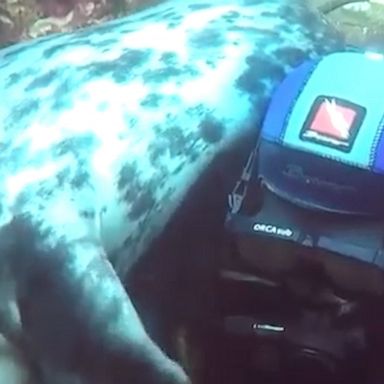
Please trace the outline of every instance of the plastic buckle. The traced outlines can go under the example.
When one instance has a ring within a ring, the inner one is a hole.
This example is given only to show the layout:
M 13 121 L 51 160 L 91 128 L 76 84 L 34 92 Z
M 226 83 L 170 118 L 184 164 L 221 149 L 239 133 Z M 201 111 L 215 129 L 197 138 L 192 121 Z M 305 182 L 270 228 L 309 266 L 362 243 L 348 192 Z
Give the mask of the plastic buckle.
M 235 214 L 239 212 L 241 208 L 242 204 L 247 192 L 249 182 L 251 178 L 252 174 L 252 170 L 256 155 L 257 150 L 256 149 L 252 151 L 242 172 L 241 177 L 235 186 L 232 192 L 228 197 L 228 202 L 230 209 L 231 214 Z

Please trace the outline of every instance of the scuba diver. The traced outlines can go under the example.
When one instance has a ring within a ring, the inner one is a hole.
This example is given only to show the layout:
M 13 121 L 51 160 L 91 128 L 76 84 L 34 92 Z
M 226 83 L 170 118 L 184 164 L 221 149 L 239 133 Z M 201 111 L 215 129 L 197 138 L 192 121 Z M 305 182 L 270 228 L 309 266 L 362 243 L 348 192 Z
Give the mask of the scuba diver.
M 238 183 L 230 196 L 226 227 L 232 239 L 232 250 L 220 267 L 220 283 L 225 293 L 220 300 L 220 314 L 225 334 L 228 340 L 228 356 L 241 345 L 248 351 L 241 354 L 244 365 L 257 371 L 258 383 L 262 373 L 278 382 L 345 383 L 384 383 L 382 362 L 384 358 L 384 156 L 384 60 L 380 54 L 348 51 L 330 54 L 319 60 L 304 62 L 289 74 L 275 91 L 264 120 L 257 146 L 251 154 Z

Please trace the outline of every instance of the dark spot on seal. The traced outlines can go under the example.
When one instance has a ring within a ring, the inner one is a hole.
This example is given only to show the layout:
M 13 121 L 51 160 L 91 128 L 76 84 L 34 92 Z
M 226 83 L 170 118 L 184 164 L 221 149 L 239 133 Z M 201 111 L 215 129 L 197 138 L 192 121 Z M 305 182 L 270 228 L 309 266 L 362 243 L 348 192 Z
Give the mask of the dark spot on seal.
M 226 44 L 226 40 L 220 28 L 207 28 L 202 31 L 194 35 L 189 39 L 189 43 L 194 47 L 198 49 L 202 49 L 212 47 L 218 48 Z
M 51 150 L 54 156 L 62 156 L 71 153 L 77 158 L 83 154 L 88 154 L 94 147 L 96 143 L 95 135 L 88 133 L 75 137 L 73 137 L 62 140 L 61 142 L 53 146 Z
M 291 67 L 296 66 L 303 62 L 308 56 L 306 52 L 301 49 L 293 47 L 278 47 L 274 52 L 275 57 L 280 61 L 290 65 Z
M 103 49 L 116 45 L 117 41 L 117 39 L 113 38 L 109 38 L 96 43 L 97 47 L 99 47 Z
M 158 186 L 158 180 L 152 179 L 147 182 L 141 182 L 139 176 L 136 164 L 133 163 L 124 164 L 120 171 L 117 183 L 118 188 L 122 193 L 123 198 L 130 207 L 128 213 L 128 217 L 133 220 L 137 220 L 143 215 L 151 210 L 155 205 L 154 192 Z
M 231 23 L 235 22 L 240 16 L 240 13 L 235 11 L 229 11 L 231 12 L 227 12 L 224 16 L 223 14 L 223 19 L 228 22 Z
M 150 82 L 161 83 L 169 80 L 170 78 L 185 75 L 197 75 L 199 71 L 187 65 L 183 67 L 170 66 L 166 67 L 157 69 L 148 70 L 143 73 L 142 77 L 145 83 Z
M 261 35 L 266 36 L 264 37 L 268 36 L 272 38 L 274 37 L 278 37 L 280 32 L 272 30 L 258 28 L 253 26 L 248 26 L 234 25 L 229 28 L 229 31 L 236 32 L 241 32 L 246 33 L 250 35 L 260 36 Z
M 173 52 L 165 52 L 161 55 L 160 60 L 161 62 L 167 66 L 175 66 L 178 62 L 178 56 Z
M 162 18 L 165 19 L 177 19 L 179 20 L 183 17 L 177 13 L 173 10 L 168 10 L 162 14 Z
M 40 107 L 40 102 L 38 99 L 30 98 L 22 101 L 15 107 L 13 107 L 9 115 L 13 120 L 16 116 L 18 121 L 19 121 L 36 112 Z M 10 125 L 14 126 L 14 121 Z M 7 122 L 5 125 L 6 129 L 7 127 Z
M 156 140 L 149 145 L 148 150 L 150 162 L 152 166 L 157 167 L 159 162 L 160 157 L 167 153 L 167 144 L 165 140 Z
M 247 57 L 246 60 L 248 67 L 239 77 L 236 82 L 236 86 L 240 89 L 248 93 L 253 97 L 257 97 L 265 93 L 268 82 L 279 82 L 284 77 L 284 71 L 282 67 L 267 57 L 262 57 L 258 54 L 254 54 Z
M 2 70 L 10 65 L 10 63 L 8 62 L 0 62 L 0 70 Z
M 173 172 L 172 174 L 175 175 L 181 172 L 185 165 L 185 163 L 181 163 L 183 164 L 179 164 Z
M 198 157 L 199 153 L 196 148 L 196 144 L 199 138 L 195 132 L 191 132 L 186 134 L 180 126 L 170 125 L 167 129 L 160 128 L 154 129 L 159 140 L 159 146 L 164 145 L 168 154 L 172 157 L 176 157 L 180 156 L 180 162 L 183 158 L 187 158 L 189 162 L 194 162 Z M 168 124 L 172 124 L 170 120 Z
M 60 74 L 62 74 L 61 68 L 57 69 L 51 70 L 44 74 L 35 78 L 34 79 L 31 83 L 27 85 L 25 89 L 27 92 L 35 90 L 40 88 L 44 88 L 51 84 L 54 80 L 60 78 Z
M 185 151 L 188 146 L 188 140 L 185 136 L 183 131 L 179 126 L 174 126 L 166 129 L 161 133 L 161 137 L 167 140 L 168 148 L 171 157 L 179 156 Z
M 8 52 L 4 53 L 3 56 L 4 59 L 12 59 L 22 53 L 28 50 L 29 47 L 27 47 L 23 45 L 15 45 L 15 46 L 8 48 Z M 34 41 L 32 45 L 34 49 L 40 45 L 44 44 L 46 40 L 45 39 L 41 39 L 41 40 Z
M 167 24 L 181 25 L 180 24 L 184 17 L 183 15 L 176 12 L 175 11 L 173 8 L 169 8 L 162 12 L 161 15 L 161 19 L 169 21 L 170 23 Z
M 199 4 L 193 4 L 188 6 L 188 8 L 192 11 L 194 11 L 206 9 L 212 7 L 212 4 L 206 3 L 203 3 Z
M 151 187 L 147 189 L 144 189 L 134 201 L 128 214 L 128 217 L 133 220 L 136 220 L 150 211 L 155 205 L 156 200 L 155 199 L 153 195 Z
M 175 15 L 171 17 L 170 16 L 168 26 L 171 25 L 174 27 L 179 26 L 183 20 L 183 16 L 179 15 Z
M 138 17 L 138 21 L 145 21 L 149 20 L 158 16 L 158 13 L 154 12 L 152 13 L 150 13 L 139 18 Z
M 262 11 L 261 13 L 261 17 L 266 18 L 276 18 L 276 13 L 269 11 Z
M 55 87 L 54 91 L 51 96 L 52 104 L 52 108 L 57 111 L 67 108 L 69 109 L 73 104 L 73 90 L 78 86 L 73 79 L 64 79 L 59 85 Z
M 55 97 L 59 97 L 72 91 L 75 85 L 73 81 L 73 80 L 66 79 L 60 83 L 56 88 L 53 96 Z
M 63 187 L 65 183 L 66 183 L 70 176 L 70 170 L 69 168 L 65 168 L 65 169 L 59 172 L 56 176 L 57 183 L 57 187 L 61 188 L 62 187 Z
M 167 24 L 168 29 L 172 29 L 176 28 L 181 24 L 178 22 L 170 22 L 169 24 L 168 22 L 168 26 Z
M 54 192 L 53 188 L 44 184 L 42 184 L 39 189 L 38 191 L 38 195 L 42 198 L 44 199 L 48 199 L 51 198 Z
M 216 64 L 215 62 L 210 60 L 206 60 L 206 64 L 212 68 L 216 68 Z
M 225 128 L 224 124 L 211 116 L 209 116 L 204 119 L 199 125 L 199 129 L 202 137 L 205 142 L 210 143 L 216 143 L 220 141 L 223 137 L 224 136 Z
M 64 43 L 57 44 L 48 48 L 45 49 L 43 55 L 44 59 L 49 59 L 57 53 L 62 52 L 67 49 L 73 47 L 79 47 L 83 45 L 87 45 L 88 41 L 86 39 L 85 42 L 82 38 L 72 42 L 68 41 Z
M 75 189 L 80 189 L 84 187 L 86 185 L 90 183 L 90 175 L 87 169 L 79 161 L 78 168 L 78 169 L 75 175 L 71 181 L 71 186 Z
M 125 127 L 130 129 L 134 129 L 137 128 L 138 123 L 138 119 L 130 114 L 128 111 L 124 111 L 123 114 L 123 118 L 125 123 Z M 124 139 L 126 136 L 127 135 L 123 132 L 118 135 L 119 139 L 124 140 Z
M 137 170 L 136 165 L 126 163 L 128 164 L 124 164 L 120 171 L 117 185 L 119 190 L 122 190 L 128 186 L 132 184 L 132 183 L 137 177 Z
M 154 108 L 159 106 L 159 104 L 163 97 L 161 94 L 156 94 L 152 93 L 148 95 L 141 101 L 141 103 L 140 104 L 145 107 L 147 107 Z
M 8 77 L 7 82 L 7 86 L 16 84 L 23 80 L 33 78 L 38 75 L 38 71 L 34 68 L 26 68 L 28 69 L 23 69 L 21 72 L 13 73 Z
M 14 72 L 16 73 L 14 73 L 10 74 L 7 80 L 8 87 L 9 86 L 19 82 L 23 77 L 23 74 Z
M 82 218 L 87 219 L 94 219 L 96 215 L 95 211 L 93 210 L 81 210 L 79 213 Z
M 131 76 L 131 71 L 135 68 L 145 63 L 152 54 L 151 50 L 144 50 L 128 49 L 114 61 L 105 61 L 95 62 L 81 67 L 80 69 L 83 74 L 84 72 L 84 77 L 83 81 L 88 81 L 94 78 L 99 78 L 108 75 L 112 76 L 116 83 L 121 83 L 127 81 Z

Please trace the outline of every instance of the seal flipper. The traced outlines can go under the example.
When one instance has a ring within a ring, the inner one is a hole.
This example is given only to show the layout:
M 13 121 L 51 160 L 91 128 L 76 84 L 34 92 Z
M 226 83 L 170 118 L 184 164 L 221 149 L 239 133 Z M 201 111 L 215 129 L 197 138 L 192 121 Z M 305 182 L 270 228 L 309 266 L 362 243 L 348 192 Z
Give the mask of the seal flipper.
M 114 384 L 134 383 L 139 384 L 184 384 L 190 382 L 182 369 L 165 355 L 153 342 L 145 331 L 134 307 L 114 271 L 97 239 L 85 235 L 80 219 L 73 207 L 73 212 L 65 218 L 57 218 L 55 226 L 51 225 L 26 214 L 15 216 L 11 225 L 15 242 L 12 254 L 14 271 L 17 284 L 16 290 L 22 325 L 33 348 L 34 354 L 52 369 L 63 372 L 75 373 L 92 382 Z M 77 237 L 73 236 L 75 223 L 79 229 Z

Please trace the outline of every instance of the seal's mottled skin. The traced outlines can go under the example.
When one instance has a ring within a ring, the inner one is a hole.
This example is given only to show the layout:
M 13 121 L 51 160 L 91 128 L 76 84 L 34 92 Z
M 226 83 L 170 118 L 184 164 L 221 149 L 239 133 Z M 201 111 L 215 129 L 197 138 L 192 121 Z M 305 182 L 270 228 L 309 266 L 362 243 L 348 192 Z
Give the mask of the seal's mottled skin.
M 191 188 L 218 157 L 224 167 L 230 160 L 225 153 L 236 153 L 236 148 L 250 148 L 254 143 L 262 113 L 273 88 L 290 68 L 305 59 L 341 48 L 338 37 L 320 17 L 299 0 L 171 0 L 134 15 L 73 33 L 42 38 L 0 50 L 0 241 L 3 273 L 13 285 L 3 285 L 1 292 L 15 298 L 29 350 L 52 371 L 77 373 L 83 383 L 124 384 L 185 383 L 187 379 L 181 369 L 164 355 L 147 335 L 120 281 L 155 238 L 160 234 Z M 16 333 L 7 308 L 2 309 L 3 332 L 12 336 Z M 218 195 L 224 195 L 229 191 L 217 190 Z

